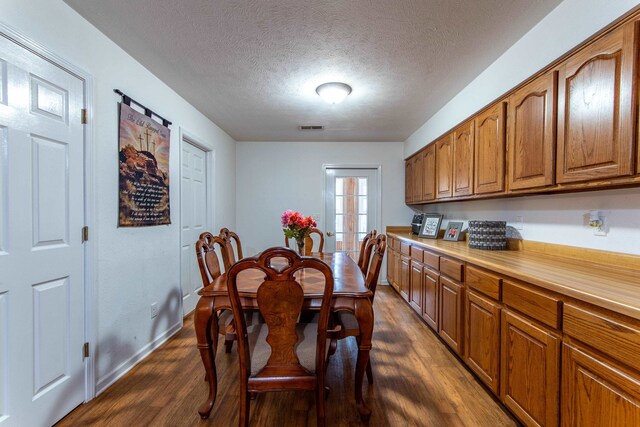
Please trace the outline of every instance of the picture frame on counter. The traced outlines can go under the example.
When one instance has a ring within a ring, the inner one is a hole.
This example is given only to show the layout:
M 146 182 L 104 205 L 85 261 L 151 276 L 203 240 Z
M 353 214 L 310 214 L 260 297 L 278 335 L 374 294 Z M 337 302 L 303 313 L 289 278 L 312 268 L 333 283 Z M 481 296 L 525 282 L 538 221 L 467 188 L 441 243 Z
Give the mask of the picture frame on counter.
M 447 226 L 443 239 L 449 241 L 458 241 L 462 240 L 463 232 L 463 222 L 458 222 L 450 221 Z
M 419 235 L 419 237 L 426 238 L 437 239 L 438 237 L 443 216 L 442 214 L 437 214 L 425 213 Z

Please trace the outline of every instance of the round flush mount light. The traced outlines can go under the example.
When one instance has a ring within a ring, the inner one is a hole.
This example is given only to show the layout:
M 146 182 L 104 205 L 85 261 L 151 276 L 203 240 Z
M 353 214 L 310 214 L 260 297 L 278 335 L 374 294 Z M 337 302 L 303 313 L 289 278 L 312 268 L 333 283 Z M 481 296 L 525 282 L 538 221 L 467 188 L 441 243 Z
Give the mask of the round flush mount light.
M 325 83 L 317 87 L 316 91 L 319 96 L 329 104 L 337 104 L 341 102 L 351 93 L 352 89 L 349 85 L 339 82 L 328 82 L 330 83 Z

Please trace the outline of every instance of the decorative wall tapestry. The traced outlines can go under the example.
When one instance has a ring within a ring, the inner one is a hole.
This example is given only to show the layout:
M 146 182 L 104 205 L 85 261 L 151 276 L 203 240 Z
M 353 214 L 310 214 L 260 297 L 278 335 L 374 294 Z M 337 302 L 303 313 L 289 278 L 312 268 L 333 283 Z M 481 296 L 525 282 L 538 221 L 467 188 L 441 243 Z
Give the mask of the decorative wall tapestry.
M 120 104 L 119 147 L 119 226 L 134 227 L 170 224 L 169 175 L 170 129 L 158 123 L 148 116 L 140 113 L 124 103 Z

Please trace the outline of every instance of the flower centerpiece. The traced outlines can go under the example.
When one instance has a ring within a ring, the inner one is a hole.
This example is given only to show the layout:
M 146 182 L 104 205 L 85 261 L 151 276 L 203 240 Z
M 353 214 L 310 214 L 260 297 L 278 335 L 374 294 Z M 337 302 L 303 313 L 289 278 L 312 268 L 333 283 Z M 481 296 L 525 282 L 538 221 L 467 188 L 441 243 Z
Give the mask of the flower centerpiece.
M 290 210 L 286 210 L 281 217 L 281 221 L 284 234 L 287 239 L 295 239 L 298 247 L 298 252 L 300 255 L 304 255 L 305 238 L 309 233 L 311 229 L 318 225 L 312 216 L 305 217 L 299 212 Z

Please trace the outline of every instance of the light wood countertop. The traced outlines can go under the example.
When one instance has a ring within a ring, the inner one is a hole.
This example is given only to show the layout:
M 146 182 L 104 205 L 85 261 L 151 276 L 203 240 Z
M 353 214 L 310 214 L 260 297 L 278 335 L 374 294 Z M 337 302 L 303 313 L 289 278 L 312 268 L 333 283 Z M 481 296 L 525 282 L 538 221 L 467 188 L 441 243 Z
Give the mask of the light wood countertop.
M 518 279 L 545 289 L 605 308 L 640 320 L 640 256 L 636 268 L 629 268 L 627 258 L 624 267 L 610 262 L 603 264 L 555 254 L 521 250 L 493 251 L 474 249 L 469 248 L 466 241 L 455 242 L 420 238 L 407 231 L 388 229 L 387 235 L 437 252 L 441 255 L 449 256 L 512 278 Z

